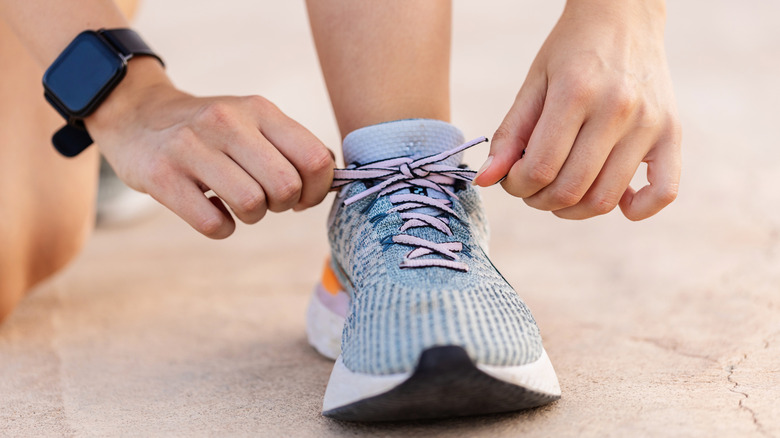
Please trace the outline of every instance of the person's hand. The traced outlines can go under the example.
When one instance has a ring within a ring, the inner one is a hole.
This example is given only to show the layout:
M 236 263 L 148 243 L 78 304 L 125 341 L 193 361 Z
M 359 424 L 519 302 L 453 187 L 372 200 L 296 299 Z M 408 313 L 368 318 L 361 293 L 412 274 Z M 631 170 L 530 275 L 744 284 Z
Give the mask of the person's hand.
M 299 210 L 321 203 L 330 188 L 334 165 L 332 154 L 313 134 L 285 115 L 273 104 L 259 96 L 196 98 L 173 87 L 156 61 L 148 58 L 138 58 L 130 63 L 128 75 L 97 112 L 86 120 L 89 131 L 120 178 L 133 189 L 147 193 L 181 217 L 200 233 L 212 238 L 225 238 L 235 230 L 235 223 L 227 207 L 242 221 L 250 224 L 260 221 L 267 211 L 280 212 L 291 208 Z M 216 196 L 204 196 L 210 189 Z
M 681 131 L 663 46 L 665 11 L 663 2 L 658 0 L 570 0 L 558 22 L 538 54 L 513 105 L 493 137 L 489 158 L 474 183 L 481 186 L 493 185 L 506 175 L 502 183 L 507 192 L 523 199 L 529 206 L 550 211 L 561 218 L 583 219 L 609 212 L 619 205 L 624 215 L 631 220 L 640 220 L 652 216 L 676 198 L 681 166 Z M 630 182 L 642 161 L 648 163 L 647 176 L 649 184 L 637 191 L 630 187 Z

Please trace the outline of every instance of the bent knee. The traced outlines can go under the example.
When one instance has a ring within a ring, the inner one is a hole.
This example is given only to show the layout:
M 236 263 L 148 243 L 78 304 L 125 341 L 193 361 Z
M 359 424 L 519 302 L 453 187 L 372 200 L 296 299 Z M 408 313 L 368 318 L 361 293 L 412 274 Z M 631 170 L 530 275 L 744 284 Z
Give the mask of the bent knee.
M 0 323 L 5 320 L 24 297 L 33 287 L 55 275 L 75 259 L 84 246 L 91 230 L 91 221 L 82 220 L 78 225 L 72 221 L 55 224 L 45 229 L 31 230 L 27 233 L 15 233 L 13 237 L 0 236 L 5 251 L 0 256 Z
M 79 217 L 74 217 L 69 221 L 64 221 L 50 225 L 36 236 L 31 243 L 27 264 L 27 283 L 30 288 L 47 279 L 61 270 L 74 260 L 83 248 L 93 227 L 94 217 L 93 212 L 85 212 Z

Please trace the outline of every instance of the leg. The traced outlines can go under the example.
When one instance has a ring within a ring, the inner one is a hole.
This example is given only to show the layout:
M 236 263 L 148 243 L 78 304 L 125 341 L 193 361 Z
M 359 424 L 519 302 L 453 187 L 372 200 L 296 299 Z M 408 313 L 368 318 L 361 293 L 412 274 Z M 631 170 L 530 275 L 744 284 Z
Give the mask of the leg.
M 67 159 L 58 155 L 51 145 L 50 136 L 62 124 L 62 120 L 43 98 L 40 82 L 43 70 L 33 59 L 0 17 L 0 95 L 0 188 L 0 210 L 3 214 L 0 232 L 0 323 L 32 287 L 64 267 L 79 251 L 92 228 L 94 203 L 97 175 L 98 151 L 94 146 L 75 159 Z M 132 11 L 135 5 L 132 1 L 120 2 L 126 11 Z
M 391 421 L 495 413 L 530 408 L 554 401 L 561 395 L 557 378 L 542 346 L 539 332 L 524 303 L 486 257 L 487 228 L 477 189 L 467 183 L 472 173 L 460 166 L 460 151 L 478 142 L 464 143 L 462 133 L 449 123 L 449 59 L 451 6 L 448 2 L 428 0 L 383 2 L 310 0 L 309 7 L 314 37 L 339 127 L 344 137 L 342 149 L 348 168 L 335 170 L 336 187 L 342 187 L 334 203 L 329 222 L 331 257 L 310 304 L 307 320 L 309 342 L 321 353 L 336 360 L 323 401 L 323 415 L 351 421 Z
M 59 156 L 50 144 L 50 136 L 62 124 L 62 120 L 43 99 L 40 81 L 43 72 L 1 20 L 0 23 L 0 77 L 5 78 L 0 83 L 0 188 L 0 209 L 3 213 L 3 224 L 0 228 L 0 292 L 0 321 L 7 315 L 30 288 L 63 267 L 77 252 L 86 238 L 91 225 L 97 173 L 97 148 L 91 148 L 76 159 L 69 160 Z
M 342 136 L 359 128 L 387 121 L 410 118 L 424 118 L 450 121 L 449 76 L 451 33 L 451 3 L 443 0 L 396 1 L 379 4 L 357 0 L 311 0 L 307 2 L 313 34 L 325 79 Z

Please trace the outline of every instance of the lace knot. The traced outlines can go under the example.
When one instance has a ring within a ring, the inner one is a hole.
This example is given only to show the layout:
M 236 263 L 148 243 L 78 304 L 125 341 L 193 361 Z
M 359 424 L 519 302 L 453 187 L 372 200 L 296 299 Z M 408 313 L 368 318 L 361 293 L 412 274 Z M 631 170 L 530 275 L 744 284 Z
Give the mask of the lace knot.
M 411 167 L 409 163 L 402 163 L 398 168 L 398 170 L 406 179 L 423 178 L 427 177 L 431 172 L 421 167 Z
M 333 188 L 340 188 L 357 181 L 373 182 L 370 187 L 344 200 L 344 205 L 349 205 L 374 194 L 378 197 L 392 195 L 389 199 L 394 206 L 389 212 L 398 212 L 404 223 L 396 235 L 389 240 L 393 243 L 413 248 L 400 264 L 400 268 L 422 268 L 439 267 L 468 272 L 468 265 L 459 261 L 458 253 L 464 252 L 463 242 L 435 242 L 405 233 L 408 229 L 430 227 L 448 236 L 453 236 L 447 216 L 457 217 L 456 212 L 451 208 L 452 202 L 441 197 L 458 198 L 450 188 L 458 181 L 471 181 L 476 175 L 476 171 L 440 164 L 446 159 L 466 149 L 487 141 L 484 136 L 472 141 L 438 154 L 414 160 L 404 157 L 398 157 L 363 165 L 350 165 L 348 169 L 335 169 Z M 441 194 L 438 198 L 430 196 L 434 191 Z M 403 194 L 394 194 L 402 190 L 409 190 Z

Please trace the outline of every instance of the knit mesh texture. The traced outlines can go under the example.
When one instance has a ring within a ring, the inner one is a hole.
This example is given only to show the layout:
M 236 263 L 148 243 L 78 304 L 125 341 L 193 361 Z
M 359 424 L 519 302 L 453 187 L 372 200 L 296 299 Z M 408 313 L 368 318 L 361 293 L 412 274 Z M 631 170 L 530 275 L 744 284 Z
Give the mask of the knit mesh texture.
M 405 269 L 399 266 L 411 248 L 397 244 L 382 244 L 383 240 L 398 233 L 403 221 L 398 213 L 388 213 L 392 206 L 387 197 L 372 196 L 348 206 L 343 205 L 343 199 L 365 189 L 364 183 L 356 182 L 344 189 L 335 200 L 329 228 L 332 260 L 352 300 L 342 337 L 342 360 L 350 370 L 366 374 L 385 375 L 412 371 L 422 351 L 432 346 L 445 345 L 461 345 L 477 363 L 500 366 L 523 365 L 539 358 L 542 351 L 541 336 L 530 311 L 514 290 L 494 267 L 486 255 L 487 227 L 478 192 L 469 183 L 456 188 L 457 199 L 452 199 L 452 207 L 460 219 L 450 218 L 451 237 L 430 227 L 408 229 L 406 233 L 434 242 L 459 241 L 465 245 L 459 259 L 468 265 L 468 273 L 440 267 Z M 364 128 L 351 134 L 344 141 L 345 156 L 353 162 L 361 160 L 374 161 L 404 155 L 415 157 L 431 155 L 456 146 L 463 141 L 459 130 L 444 122 L 421 120 L 406 120 Z M 383 219 L 372 222 L 379 214 Z

